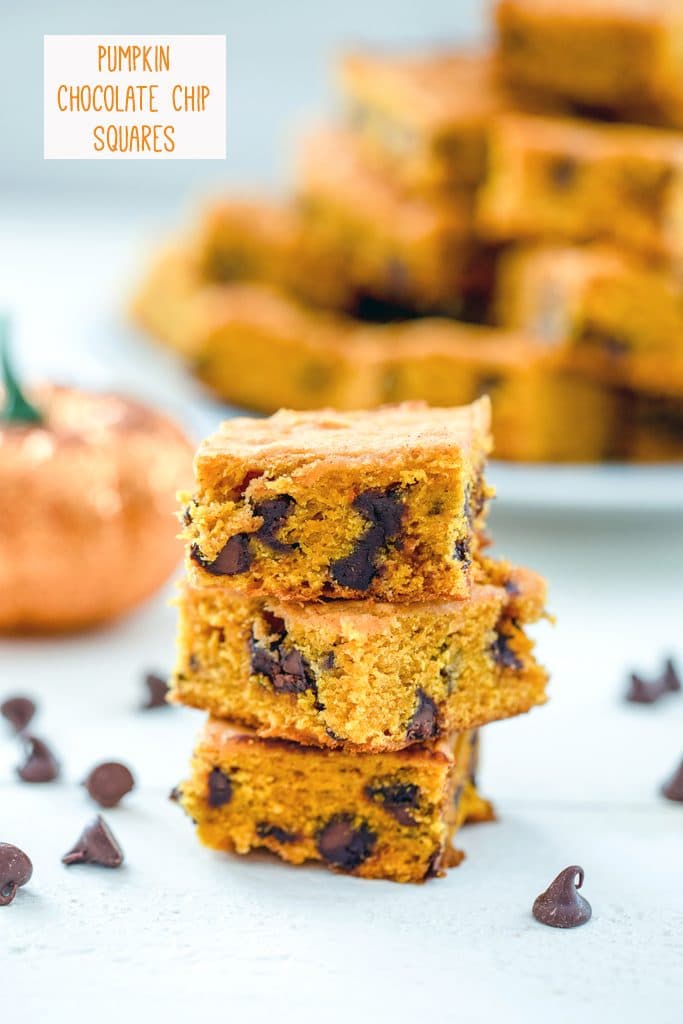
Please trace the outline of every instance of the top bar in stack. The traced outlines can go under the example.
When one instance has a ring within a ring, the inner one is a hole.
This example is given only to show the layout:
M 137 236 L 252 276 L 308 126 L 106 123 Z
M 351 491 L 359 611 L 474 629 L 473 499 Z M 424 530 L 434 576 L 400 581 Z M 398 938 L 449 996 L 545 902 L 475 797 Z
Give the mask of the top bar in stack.
M 235 419 L 224 422 L 218 432 L 203 443 L 195 459 L 196 489 L 186 500 L 184 537 L 188 543 L 188 571 L 193 585 L 215 585 L 223 576 L 231 589 L 300 601 L 368 596 L 378 600 L 399 601 L 468 596 L 482 541 L 488 492 L 483 473 L 490 446 L 490 402 L 487 397 L 457 409 L 428 408 L 418 403 L 345 414 L 327 410 L 308 413 L 281 411 L 266 420 Z
M 483 173 L 485 158 L 485 139 L 489 119 L 501 108 L 501 97 L 495 82 L 492 57 L 484 53 L 461 51 L 444 51 L 418 56 L 390 56 L 369 52 L 348 54 L 341 63 L 339 73 L 347 110 L 346 118 L 376 164 L 399 178 L 405 187 L 419 191 L 447 188 L 466 190 L 476 187 Z
M 574 0 L 570 3 L 561 3 L 556 0 L 499 0 L 497 7 L 500 61 L 503 73 L 510 85 L 539 92 L 569 103 L 586 112 L 679 127 L 683 126 L 683 10 L 679 0 Z

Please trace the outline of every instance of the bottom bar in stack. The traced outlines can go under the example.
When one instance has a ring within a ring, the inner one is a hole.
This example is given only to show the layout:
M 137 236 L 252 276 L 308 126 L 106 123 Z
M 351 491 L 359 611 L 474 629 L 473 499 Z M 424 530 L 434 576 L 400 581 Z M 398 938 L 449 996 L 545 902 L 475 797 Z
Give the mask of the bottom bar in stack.
M 478 751 L 478 732 L 454 733 L 440 741 L 391 752 L 358 754 L 303 746 L 287 741 L 261 738 L 218 719 L 210 718 L 194 755 L 191 778 L 179 787 L 178 800 L 196 823 L 200 840 L 209 847 L 244 854 L 255 848 L 268 848 L 295 865 L 311 859 L 321 861 L 335 870 L 369 878 L 384 878 L 400 882 L 418 882 L 439 874 L 462 861 L 463 854 L 451 847 L 451 838 L 464 821 L 493 819 L 492 805 L 478 796 L 474 783 Z

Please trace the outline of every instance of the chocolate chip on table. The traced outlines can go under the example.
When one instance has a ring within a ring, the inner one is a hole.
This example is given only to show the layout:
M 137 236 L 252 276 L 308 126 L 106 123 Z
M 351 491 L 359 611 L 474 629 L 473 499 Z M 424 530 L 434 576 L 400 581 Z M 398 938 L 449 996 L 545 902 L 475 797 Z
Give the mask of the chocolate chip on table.
M 676 802 L 683 802 L 683 761 L 682 759 L 677 769 L 668 781 L 662 786 L 661 793 L 667 799 Z
M 259 822 L 256 826 L 257 835 L 262 839 L 271 838 L 277 842 L 284 845 L 290 844 L 297 841 L 298 836 L 294 833 L 286 830 L 276 825 L 266 822 Z
M 295 505 L 294 499 L 288 495 L 281 495 L 275 498 L 254 505 L 254 514 L 265 521 L 254 536 L 275 552 L 284 553 L 297 550 L 298 545 L 294 543 L 283 543 L 276 535 Z
M 249 545 L 250 534 L 240 533 L 230 538 L 218 554 L 215 559 L 209 560 L 204 557 L 196 544 L 192 545 L 190 551 L 191 559 L 212 575 L 225 575 L 229 576 L 236 575 L 246 572 L 250 567 L 252 560 L 252 556 Z
M 317 835 L 316 845 L 321 856 L 329 863 L 350 871 L 361 865 L 371 854 L 376 842 L 376 835 L 365 822 L 357 826 L 352 815 L 340 814 L 330 819 Z
M 32 876 L 33 868 L 31 861 L 25 853 L 14 845 L 7 843 L 0 843 L 0 906 L 8 905 L 13 901 L 18 889 L 27 883 Z
M 378 803 L 401 824 L 407 826 L 415 826 L 416 822 L 410 811 L 418 807 L 420 796 L 419 787 L 412 783 L 407 783 L 390 780 L 378 780 L 365 787 L 365 795 L 371 800 Z
M 357 590 L 364 591 L 368 589 L 378 570 L 376 563 L 381 550 L 399 535 L 404 508 L 398 487 L 392 487 L 387 490 L 371 489 L 360 494 L 354 499 L 352 507 L 369 521 L 369 526 L 363 535 L 359 538 L 350 554 L 331 563 L 330 572 L 334 580 L 342 586 Z
M 22 696 L 16 696 L 6 699 L 0 706 L 0 713 L 14 729 L 18 733 L 23 732 L 32 720 L 36 712 L 36 705 L 30 698 Z
M 406 734 L 407 739 L 415 741 L 423 741 L 435 737 L 438 733 L 438 710 L 435 702 L 419 687 L 417 693 L 417 706 L 409 723 Z
M 143 710 L 154 709 L 168 706 L 167 699 L 169 688 L 167 680 L 159 674 L 153 673 L 147 673 L 144 678 L 144 682 L 147 692 L 147 698 L 141 706 Z
M 217 808 L 228 804 L 232 798 L 232 784 L 230 779 L 219 767 L 214 767 L 208 777 L 208 802 L 211 807 Z
M 135 784 L 133 775 L 126 766 L 118 762 L 104 762 L 97 765 L 88 775 L 84 783 L 90 796 L 103 808 L 112 808 L 118 805 L 122 798 L 133 789 Z
M 68 866 L 76 864 L 95 864 L 110 868 L 118 868 L 123 862 L 124 854 L 115 837 L 102 817 L 98 815 L 94 821 L 85 828 L 73 848 L 62 857 L 62 862 Z
M 573 928 L 584 924 L 590 919 L 592 912 L 590 904 L 578 891 L 582 886 L 584 879 L 583 867 L 572 865 L 562 870 L 546 890 L 535 899 L 532 910 L 534 918 L 543 924 L 559 928 Z
M 22 734 L 26 751 L 26 757 L 24 763 L 17 768 L 17 773 L 22 780 L 29 783 L 44 783 L 51 782 L 59 776 L 59 764 L 50 749 L 45 742 L 32 735 Z
M 626 700 L 633 703 L 649 704 L 654 703 L 668 693 L 679 692 L 682 684 L 675 664 L 671 659 L 667 659 L 661 676 L 651 681 L 646 680 L 636 673 L 631 673 L 629 679 L 629 688 L 624 696 Z

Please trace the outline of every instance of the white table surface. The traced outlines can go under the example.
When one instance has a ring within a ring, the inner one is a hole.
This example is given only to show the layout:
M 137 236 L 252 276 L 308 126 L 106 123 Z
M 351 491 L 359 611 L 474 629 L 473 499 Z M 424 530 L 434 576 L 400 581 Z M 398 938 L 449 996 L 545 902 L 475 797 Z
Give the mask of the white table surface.
M 174 616 L 162 594 L 138 613 L 102 632 L 63 640 L 11 640 L 0 643 L 0 696 L 27 691 L 41 702 L 34 730 L 54 743 L 65 769 L 60 783 L 32 787 L 15 782 L 18 744 L 0 727 L 0 838 L 26 849 L 34 863 L 34 878 L 9 908 L 0 908 L 1 1020 L 62 1022 L 83 1011 L 100 1021 L 209 1019 L 255 1021 L 447 1020 L 679 1022 L 683 992 L 683 807 L 660 799 L 657 788 L 683 754 L 683 695 L 651 707 L 629 706 L 620 699 L 629 667 L 652 673 L 668 651 L 683 661 L 683 517 L 680 512 L 539 512 L 505 505 L 504 494 L 492 520 L 499 550 L 546 573 L 558 625 L 538 627 L 539 655 L 552 669 L 551 703 L 523 718 L 490 726 L 484 734 L 483 790 L 497 803 L 499 823 L 465 829 L 459 839 L 468 859 L 444 880 L 416 887 L 338 877 L 316 867 L 293 869 L 265 856 L 239 860 L 199 849 L 189 823 L 166 796 L 182 775 L 202 716 L 179 709 L 138 712 L 143 671 L 169 668 L 173 655 Z M 195 434 L 207 430 L 220 416 L 165 354 L 148 347 L 116 317 L 126 283 L 154 218 L 15 205 L 0 205 L 0 304 L 14 313 L 22 364 L 35 374 L 124 388 L 153 398 L 180 415 Z M 122 870 L 62 867 L 60 858 L 95 811 L 78 783 L 95 761 L 120 757 L 132 765 L 140 784 L 123 806 L 104 814 L 127 852 Z M 570 862 L 583 865 L 594 919 L 585 927 L 567 932 L 542 927 L 529 916 L 533 898 Z

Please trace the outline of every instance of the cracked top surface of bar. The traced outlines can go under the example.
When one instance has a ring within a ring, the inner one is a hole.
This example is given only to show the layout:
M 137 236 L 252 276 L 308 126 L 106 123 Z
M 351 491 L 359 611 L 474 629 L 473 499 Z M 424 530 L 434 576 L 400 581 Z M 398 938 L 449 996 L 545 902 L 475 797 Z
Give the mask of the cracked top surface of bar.
M 359 413 L 280 411 L 268 420 L 231 419 L 201 446 L 195 460 L 196 492 L 186 496 L 184 539 L 188 542 L 188 569 L 193 585 L 215 584 L 217 577 L 229 577 L 230 586 L 252 593 L 266 593 L 297 600 L 362 596 L 399 601 L 438 597 L 463 597 L 470 591 L 470 568 L 478 555 L 489 493 L 482 476 L 490 444 L 490 404 L 487 398 L 457 409 L 435 409 L 416 402 Z

